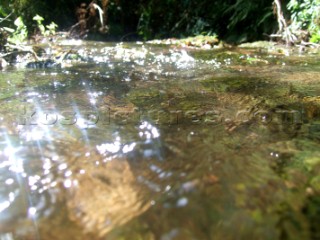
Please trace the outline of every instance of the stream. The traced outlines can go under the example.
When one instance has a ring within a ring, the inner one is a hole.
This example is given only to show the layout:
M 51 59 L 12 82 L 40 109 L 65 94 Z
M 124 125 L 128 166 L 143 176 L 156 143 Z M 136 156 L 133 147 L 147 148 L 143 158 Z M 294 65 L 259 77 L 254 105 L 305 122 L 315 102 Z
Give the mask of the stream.
M 99 240 L 103 239 L 158 240 L 216 240 L 253 239 L 257 240 L 320 239 L 320 54 L 312 51 L 300 53 L 296 48 L 236 48 L 203 50 L 144 43 L 107 43 L 69 40 L 57 45 L 60 52 L 67 52 L 61 64 L 45 67 L 30 63 L 28 67 L 10 66 L 0 72 L 0 240 Z

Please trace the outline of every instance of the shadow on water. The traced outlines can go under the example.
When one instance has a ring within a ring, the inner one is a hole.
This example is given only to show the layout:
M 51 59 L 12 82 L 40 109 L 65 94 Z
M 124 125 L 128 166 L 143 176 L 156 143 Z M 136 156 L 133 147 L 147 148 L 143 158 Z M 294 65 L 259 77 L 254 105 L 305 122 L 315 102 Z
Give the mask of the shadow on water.
M 319 239 L 319 184 L 320 102 L 319 67 L 314 63 L 319 57 L 310 55 L 297 57 L 245 49 L 201 51 L 191 51 L 170 47 L 135 44 L 102 45 L 92 42 L 75 49 L 81 60 L 66 62 L 70 65 L 49 69 L 8 69 L 0 73 L 1 102 L 0 111 L 0 225 L 1 239 L 202 239 Z

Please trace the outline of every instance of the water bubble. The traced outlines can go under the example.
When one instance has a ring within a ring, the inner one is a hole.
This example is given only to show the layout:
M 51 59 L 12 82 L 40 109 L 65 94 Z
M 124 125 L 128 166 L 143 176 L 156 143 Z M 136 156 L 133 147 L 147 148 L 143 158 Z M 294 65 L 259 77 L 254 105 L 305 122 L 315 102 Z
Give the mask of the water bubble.
M 12 178 L 8 178 L 5 182 L 5 184 L 10 185 L 14 183 L 14 180 Z
M 37 210 L 35 207 L 30 207 L 28 210 L 28 214 L 31 218 L 32 217 L 36 214 Z
M 5 201 L 1 203 L 0 204 L 0 213 L 6 209 L 10 206 L 10 202 L 9 201 Z
M 65 170 L 67 168 L 67 164 L 65 163 L 63 163 L 59 165 L 58 168 L 60 170 Z
M 183 207 L 187 205 L 188 203 L 188 199 L 185 197 L 183 197 L 179 199 L 176 204 L 177 207 Z
M 72 181 L 70 179 L 66 179 L 68 180 L 65 180 L 63 184 L 65 188 L 70 188 L 72 185 Z

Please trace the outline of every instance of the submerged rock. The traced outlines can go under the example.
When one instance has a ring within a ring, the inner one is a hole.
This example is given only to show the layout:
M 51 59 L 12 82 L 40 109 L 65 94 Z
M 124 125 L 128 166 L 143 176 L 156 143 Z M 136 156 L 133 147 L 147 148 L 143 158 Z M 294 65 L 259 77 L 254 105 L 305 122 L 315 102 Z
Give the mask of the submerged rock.
M 149 208 L 149 204 L 144 203 L 142 200 L 143 196 L 134 176 L 126 159 L 114 159 L 98 167 L 93 164 L 85 167 L 85 173 L 76 176 L 77 186 L 71 189 L 69 196 L 67 198 L 67 204 L 70 214 L 71 219 L 83 226 L 85 232 L 96 233 L 100 236 L 104 236 L 112 230 L 126 223 L 135 217 L 139 215 Z
M 54 68 L 61 67 L 61 64 L 54 61 L 50 59 L 49 60 L 41 61 L 30 62 L 25 66 L 28 68 L 36 69 L 45 68 Z
M 7 61 L 3 58 L 0 57 L 0 70 L 1 70 L 7 66 L 8 65 Z
M 273 47 L 277 44 L 275 42 L 267 41 L 255 41 L 257 42 L 248 43 L 244 43 L 239 45 L 240 48 L 268 48 Z

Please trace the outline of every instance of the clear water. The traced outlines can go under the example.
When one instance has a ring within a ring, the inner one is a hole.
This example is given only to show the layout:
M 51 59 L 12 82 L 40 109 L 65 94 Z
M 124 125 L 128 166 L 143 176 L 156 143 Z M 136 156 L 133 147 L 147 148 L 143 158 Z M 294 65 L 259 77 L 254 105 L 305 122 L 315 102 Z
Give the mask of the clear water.
M 11 67 L 0 72 L 0 239 L 158 239 L 162 240 L 177 239 L 320 239 L 320 179 L 318 174 L 320 167 L 320 67 L 318 54 L 301 54 L 285 49 L 289 54 L 263 49 L 187 50 L 174 47 L 137 44 L 111 44 L 84 42 L 79 45 L 69 44 L 59 46 L 62 53 L 71 50 L 61 68 L 31 69 Z

